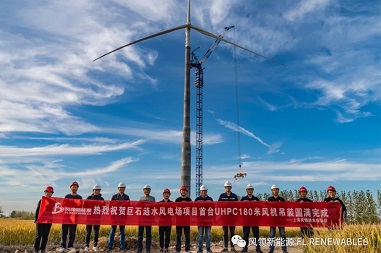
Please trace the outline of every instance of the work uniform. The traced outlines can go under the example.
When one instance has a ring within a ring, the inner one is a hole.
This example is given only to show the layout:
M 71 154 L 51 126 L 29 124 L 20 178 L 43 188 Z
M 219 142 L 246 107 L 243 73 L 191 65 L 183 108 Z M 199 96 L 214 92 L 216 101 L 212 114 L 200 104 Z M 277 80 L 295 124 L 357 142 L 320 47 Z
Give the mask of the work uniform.
M 250 229 L 252 230 L 256 245 L 256 250 L 258 251 L 260 250 L 259 237 L 259 227 L 257 226 L 243 226 L 243 231 L 244 239 L 246 243 L 245 247 L 243 249 L 244 252 L 246 252 L 248 248 L 249 240 Z M 248 195 L 241 198 L 241 201 L 259 201 L 259 199 L 257 197 L 253 196 L 249 197 Z
M 114 238 L 115 236 L 117 225 L 112 225 L 110 231 L 110 233 L 108 241 L 108 249 L 111 250 L 113 246 L 114 242 Z M 125 250 L 125 226 L 119 225 L 120 233 L 120 248 L 121 250 Z M 130 199 L 128 195 L 123 193 L 124 194 L 121 194 L 117 193 L 112 196 L 111 200 L 122 201 L 129 201 Z
M 235 226 L 223 226 L 223 230 L 224 234 L 223 236 L 224 242 L 224 247 L 223 251 L 227 251 L 228 246 L 229 238 L 228 232 L 230 232 L 230 238 L 232 238 L 235 234 Z M 238 201 L 238 199 L 237 195 L 231 192 L 230 193 L 228 196 L 226 192 L 225 192 L 221 194 L 218 200 L 219 201 Z M 234 250 L 234 246 L 230 239 L 231 249 Z
M 311 227 L 301 227 L 300 229 L 303 236 L 312 237 L 314 234 L 313 228 Z M 307 198 L 302 198 L 302 197 L 295 201 L 298 202 L 314 202 L 311 199 Z
M 208 253 L 212 252 L 211 251 L 210 247 L 211 233 L 211 226 L 198 226 L 198 252 L 201 253 L 203 252 L 203 235 L 205 232 L 206 249 Z M 196 198 L 195 201 L 213 201 L 213 199 L 209 196 L 204 197 L 200 196 Z
M 281 239 L 281 247 L 283 251 L 287 252 L 286 239 L 285 231 L 285 227 L 278 227 L 279 232 Z M 276 227 L 270 227 L 270 252 L 273 252 L 275 247 L 274 243 L 276 231 Z M 284 202 L 285 200 L 285 199 L 279 196 L 277 197 L 272 196 L 268 198 L 269 203 L 270 202 Z
M 176 252 L 180 252 L 181 248 L 181 242 L 182 232 L 184 229 L 185 243 L 185 250 L 186 252 L 190 252 L 190 226 L 176 226 Z M 175 201 L 175 202 L 192 201 L 191 198 L 187 197 L 183 198 L 182 197 L 178 197 Z
M 100 230 L 100 225 L 86 225 L 86 240 L 85 238 L 86 247 L 89 247 L 90 240 L 92 228 L 94 228 L 94 247 L 97 247 L 98 243 L 99 232 Z M 88 195 L 87 200 L 104 200 L 104 198 L 100 195 L 102 194 L 95 195 L 93 194 L 89 196 Z
M 171 226 L 159 226 L 159 241 L 160 249 L 163 250 L 167 251 L 169 247 L 170 242 L 171 230 Z M 171 200 L 165 201 L 164 199 L 160 201 L 158 202 L 172 202 Z
M 75 239 L 76 233 L 77 224 L 62 224 L 61 243 L 61 248 L 65 249 L 66 247 L 66 243 L 68 232 L 69 234 L 69 240 L 68 245 L 67 245 L 69 249 L 73 247 Z M 74 194 L 68 194 L 64 197 L 67 199 L 82 199 L 82 196 L 78 195 L 79 194 L 72 195 Z

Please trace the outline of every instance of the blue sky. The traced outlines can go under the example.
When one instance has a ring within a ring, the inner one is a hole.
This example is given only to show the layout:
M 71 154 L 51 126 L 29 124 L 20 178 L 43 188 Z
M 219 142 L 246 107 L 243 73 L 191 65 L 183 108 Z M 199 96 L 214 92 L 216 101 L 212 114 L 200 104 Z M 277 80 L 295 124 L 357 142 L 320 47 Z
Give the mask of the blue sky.
M 0 1 L 0 181 L 1 205 L 6 213 L 15 210 L 33 210 L 46 185 L 55 186 L 55 196 L 63 196 L 69 192 L 69 185 L 74 179 L 80 183 L 79 193 L 85 197 L 91 194 L 91 188 L 96 183 L 101 184 L 104 197 L 108 200 L 115 191 L 119 181 L 127 183 L 127 192 L 132 199 L 139 199 L 144 184 L 152 185 L 152 195 L 159 199 L 164 188 L 173 190 L 172 198 L 177 198 L 180 182 L 183 99 L 184 31 L 180 30 L 124 49 L 94 62 L 92 60 L 113 49 L 148 35 L 186 23 L 186 1 L 125 1 L 121 0 L 99 1 L 18 1 Z M 324 190 L 330 184 L 340 190 L 377 190 L 381 179 L 380 86 L 380 1 L 334 1 L 322 0 L 282 1 L 192 0 L 191 5 L 191 23 L 215 34 L 220 34 L 225 26 L 236 26 L 224 38 L 284 63 L 285 67 L 266 61 L 222 42 L 204 65 L 204 182 L 209 188 L 209 195 L 217 199 L 226 180 L 233 181 L 233 192 L 243 196 L 246 183 L 253 184 L 256 192 L 269 192 L 272 184 L 278 184 L 282 190 L 294 190 L 303 185 L 312 190 Z M 195 88 L 191 85 L 192 185 L 191 198 L 195 198 Z M 191 46 L 201 58 L 214 40 L 192 30 Z M 238 172 L 239 160 L 248 177 L 235 181 L 233 176 Z M 236 87 L 238 87 L 239 123 L 237 127 Z M 191 70 L 192 83 L 195 71 Z

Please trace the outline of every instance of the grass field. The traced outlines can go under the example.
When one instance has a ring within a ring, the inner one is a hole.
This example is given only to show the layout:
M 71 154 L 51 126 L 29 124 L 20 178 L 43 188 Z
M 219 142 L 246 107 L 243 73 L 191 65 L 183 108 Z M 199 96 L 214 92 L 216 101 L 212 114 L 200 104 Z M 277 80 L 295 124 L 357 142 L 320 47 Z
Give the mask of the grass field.
M 349 225 L 340 230 L 330 230 L 323 228 L 315 229 L 315 236 L 311 239 L 305 238 L 303 246 L 300 240 L 297 245 L 304 248 L 304 252 L 329 253 L 349 253 L 353 252 L 370 253 L 381 253 L 381 224 L 375 225 Z M 35 224 L 30 220 L 0 219 L 0 245 L 32 245 L 34 240 L 35 230 Z M 59 244 L 61 232 L 61 225 L 53 224 L 49 237 L 49 243 Z M 221 227 L 212 227 L 212 236 L 211 240 L 214 242 L 219 242 L 223 240 L 223 232 Z M 78 244 L 84 244 L 85 238 L 85 225 L 78 225 L 76 240 Z M 286 228 L 286 236 L 293 239 L 295 243 L 297 238 L 301 237 L 299 228 Z M 137 237 L 137 227 L 126 226 L 126 237 Z M 260 236 L 264 238 L 269 236 L 269 227 L 260 227 Z M 102 226 L 100 232 L 100 237 L 107 237 L 109 233 L 109 226 Z M 197 228 L 192 226 L 191 233 L 191 240 L 195 243 L 197 236 Z M 152 233 L 152 239 L 158 242 L 158 228 L 153 226 Z M 236 227 L 236 234 L 242 235 L 242 227 Z M 175 231 L 173 226 L 171 237 L 173 242 L 175 239 Z M 338 243 L 341 245 L 332 245 Z

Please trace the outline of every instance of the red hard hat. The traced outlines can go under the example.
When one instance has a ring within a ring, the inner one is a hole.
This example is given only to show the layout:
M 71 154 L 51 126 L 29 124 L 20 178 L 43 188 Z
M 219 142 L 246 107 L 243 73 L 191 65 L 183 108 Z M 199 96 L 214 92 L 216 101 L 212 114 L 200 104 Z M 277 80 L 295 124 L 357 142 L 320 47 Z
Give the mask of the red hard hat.
M 327 189 L 327 193 L 328 191 L 332 191 L 336 192 L 336 190 L 333 186 L 329 186 Z
M 181 186 L 180 189 L 181 192 L 183 190 L 188 191 L 186 186 Z
M 52 186 L 47 186 L 45 190 L 43 191 L 45 192 L 49 192 L 54 193 L 54 190 Z
M 306 188 L 303 186 L 299 188 L 299 192 L 308 192 Z
M 79 187 L 79 184 L 75 181 L 73 181 L 70 186 L 70 187 L 75 186 Z
M 163 194 L 166 193 L 172 194 L 171 193 L 169 189 L 166 189 L 163 191 Z

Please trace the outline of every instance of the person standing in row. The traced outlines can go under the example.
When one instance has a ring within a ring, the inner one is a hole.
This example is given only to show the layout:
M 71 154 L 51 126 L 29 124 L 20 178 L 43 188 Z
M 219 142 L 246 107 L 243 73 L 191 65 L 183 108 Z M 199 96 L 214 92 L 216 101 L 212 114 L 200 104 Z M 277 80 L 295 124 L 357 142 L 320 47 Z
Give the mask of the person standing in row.
M 347 211 L 346 207 L 344 203 L 340 198 L 336 197 L 336 190 L 333 186 L 329 186 L 327 189 L 328 197 L 324 199 L 324 202 L 339 202 L 341 206 L 341 213 L 342 217 L 341 217 L 344 222 L 347 218 Z
M 299 191 L 300 198 L 295 202 L 314 202 L 311 199 L 307 198 L 307 193 L 308 193 L 307 189 L 303 186 L 301 188 L 300 186 L 298 193 Z M 302 235 L 302 236 L 311 237 L 314 235 L 314 232 L 312 227 L 302 227 L 300 228 Z
M 198 226 L 198 252 L 196 253 L 202 253 L 203 251 L 203 242 L 204 232 L 205 234 L 206 247 L 207 253 L 212 253 L 210 246 L 211 246 L 211 226 Z M 208 190 L 206 186 L 204 185 L 203 184 L 200 188 L 200 196 L 195 199 L 195 201 L 213 201 L 213 200 L 209 195 L 208 197 L 207 190 Z
M 130 199 L 128 195 L 124 193 L 126 188 L 126 187 L 125 183 L 121 182 L 118 185 L 118 193 L 113 195 L 111 199 L 111 200 L 122 201 L 129 201 Z M 112 225 L 111 227 L 110 234 L 108 240 L 108 248 L 107 252 L 111 252 L 113 247 L 115 234 L 117 226 L 118 225 Z M 123 225 L 119 225 L 120 233 L 120 250 L 124 252 L 126 252 L 125 243 L 125 226 Z
M 257 226 L 243 226 L 243 239 L 247 242 L 245 246 L 242 251 L 242 252 L 246 252 L 248 251 L 248 247 L 249 241 L 250 230 L 252 230 L 256 245 L 256 252 L 259 253 L 263 253 L 261 250 L 259 240 L 259 227 Z M 259 201 L 259 199 L 253 195 L 254 191 L 254 187 L 250 184 L 249 183 L 246 187 L 246 191 L 247 195 L 243 197 L 242 197 L 241 201 Z
M 86 225 L 86 236 L 85 240 L 86 246 L 84 250 L 86 252 L 90 250 L 89 247 L 92 228 L 94 228 L 94 240 L 93 251 L 96 252 L 98 251 L 97 244 L 98 246 L 98 240 L 100 228 L 100 225 Z M 93 187 L 93 191 L 92 195 L 88 196 L 87 199 L 88 200 L 104 200 L 104 199 L 101 195 L 101 186 L 97 184 L 96 183 Z
M 177 253 L 180 252 L 181 248 L 181 243 L 182 231 L 184 231 L 185 241 L 185 251 L 189 253 L 190 251 L 190 226 L 176 226 L 176 251 Z M 180 197 L 178 197 L 175 201 L 175 202 L 192 201 L 191 198 L 187 197 L 187 193 L 188 191 L 186 187 L 187 186 L 181 186 L 180 189 Z
M 139 226 L 138 229 L 138 247 L 137 252 L 140 253 L 142 252 L 143 247 L 142 242 L 143 244 L 143 238 L 144 228 L 146 232 L 146 252 L 149 253 L 150 253 L 151 245 L 151 237 L 152 239 L 151 230 L 152 226 Z M 145 185 L 143 188 L 144 196 L 140 198 L 140 200 L 138 201 L 155 202 L 155 198 L 154 197 L 150 195 L 151 189 L 152 188 L 148 185 Z
M 268 198 L 268 201 L 273 202 L 278 202 L 280 201 L 285 202 L 285 199 L 279 196 L 279 187 L 276 185 L 272 185 L 271 189 L 272 193 L 272 196 Z M 278 227 L 281 239 L 281 247 L 283 251 L 283 253 L 287 253 L 286 237 L 285 232 L 285 227 Z M 270 249 L 269 253 L 273 253 L 274 251 L 275 246 L 274 244 L 276 231 L 276 227 L 270 227 Z
M 171 230 L 171 226 L 159 226 L 159 239 L 160 249 L 160 253 L 168 253 L 168 250 L 170 242 Z M 171 194 L 171 193 L 169 189 L 165 189 L 163 192 L 163 200 L 159 201 L 162 202 L 172 202 L 169 198 Z
M 67 246 L 68 250 L 71 251 L 75 248 L 73 247 L 75 239 L 77 224 L 62 224 L 61 243 L 61 247 L 58 252 L 64 252 Z M 82 195 L 81 197 L 77 192 L 79 187 L 79 184 L 75 181 L 71 183 L 70 187 L 71 193 L 66 195 L 65 198 L 68 199 L 82 199 Z M 69 241 L 67 245 L 66 246 L 67 237 L 69 233 Z
M 237 195 L 232 192 L 231 193 L 232 185 L 230 181 L 226 181 L 224 184 L 225 192 L 221 194 L 218 200 L 219 201 L 238 201 L 238 199 Z M 224 243 L 224 247 L 222 250 L 222 252 L 224 252 L 228 251 L 228 246 L 229 238 L 231 238 L 235 235 L 235 226 L 223 226 L 223 233 L 224 233 L 223 237 Z M 232 241 L 230 239 L 231 250 L 234 251 L 235 251 L 235 249 Z M 228 233 L 230 230 L 230 237 L 229 237 Z
M 48 238 L 52 224 L 50 223 L 38 223 L 38 216 L 40 208 L 41 202 L 41 198 L 38 202 L 38 203 L 35 215 L 34 223 L 36 224 L 36 234 L 34 242 L 34 248 L 35 252 L 33 253 L 39 253 L 37 252 L 45 253 L 46 246 L 47 244 Z M 54 190 L 52 186 L 47 186 L 45 190 L 44 189 L 44 194 L 46 198 L 50 198 L 54 192 Z

